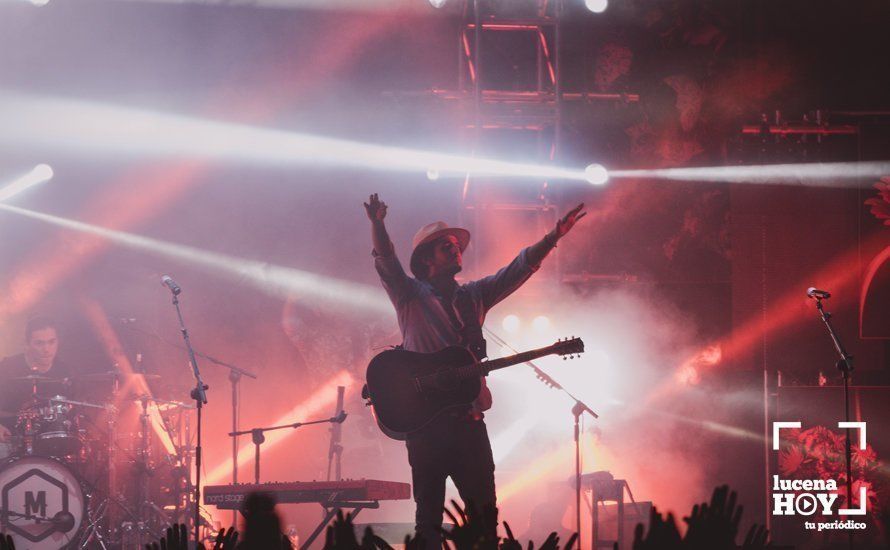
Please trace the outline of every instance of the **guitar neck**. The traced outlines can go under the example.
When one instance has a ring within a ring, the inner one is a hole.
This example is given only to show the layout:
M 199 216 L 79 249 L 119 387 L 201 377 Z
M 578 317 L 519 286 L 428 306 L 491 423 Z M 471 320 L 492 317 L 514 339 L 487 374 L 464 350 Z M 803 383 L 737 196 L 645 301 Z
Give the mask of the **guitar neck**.
M 460 376 L 464 377 L 475 376 L 485 376 L 492 371 L 527 362 L 555 353 L 553 345 L 520 353 L 510 356 L 461 367 L 457 370 Z

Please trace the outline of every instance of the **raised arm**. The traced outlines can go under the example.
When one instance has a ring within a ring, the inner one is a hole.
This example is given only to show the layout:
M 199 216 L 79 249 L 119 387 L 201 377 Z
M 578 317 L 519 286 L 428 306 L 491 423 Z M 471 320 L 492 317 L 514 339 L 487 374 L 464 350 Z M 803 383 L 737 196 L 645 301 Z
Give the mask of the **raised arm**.
M 486 309 L 489 309 L 518 289 L 538 268 L 545 257 L 556 245 L 557 241 L 568 233 L 579 219 L 587 213 L 582 212 L 584 205 L 580 204 L 569 212 L 557 222 L 556 227 L 538 242 L 522 250 L 512 262 L 493 275 L 480 279 L 473 283 L 480 293 Z
M 386 204 L 379 200 L 377 193 L 369 196 L 369 202 L 364 203 L 365 209 L 372 226 L 372 237 L 375 268 L 387 293 L 392 301 L 397 307 L 412 296 L 415 282 L 407 275 L 397 257 L 384 223 L 387 210 Z
M 527 254 L 529 264 L 535 266 L 539 265 L 551 250 L 556 247 L 557 241 L 567 234 L 581 218 L 585 216 L 588 212 L 583 212 L 584 204 L 581 203 L 569 212 L 557 222 L 555 228 L 545 235 L 540 241 L 529 247 Z
M 384 202 L 380 201 L 376 193 L 369 196 L 369 202 L 364 203 L 367 215 L 372 225 L 372 242 L 376 255 L 383 257 L 387 257 L 393 255 L 393 246 L 386 229 L 384 221 L 387 210 L 387 206 Z

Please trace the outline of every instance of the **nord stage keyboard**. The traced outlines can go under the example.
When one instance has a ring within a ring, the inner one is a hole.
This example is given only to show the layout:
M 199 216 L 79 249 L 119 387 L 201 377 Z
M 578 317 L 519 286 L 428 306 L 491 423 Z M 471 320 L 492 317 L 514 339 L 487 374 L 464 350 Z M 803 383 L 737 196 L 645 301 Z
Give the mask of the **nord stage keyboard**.
M 404 500 L 412 497 L 409 483 L 364 479 L 353 480 L 297 482 L 276 482 L 256 484 L 244 484 L 205 486 L 203 490 L 203 500 L 205 505 L 213 505 L 220 509 L 238 509 L 247 494 L 259 492 L 273 496 L 278 503 L 312 503 L 327 504 L 389 500 Z

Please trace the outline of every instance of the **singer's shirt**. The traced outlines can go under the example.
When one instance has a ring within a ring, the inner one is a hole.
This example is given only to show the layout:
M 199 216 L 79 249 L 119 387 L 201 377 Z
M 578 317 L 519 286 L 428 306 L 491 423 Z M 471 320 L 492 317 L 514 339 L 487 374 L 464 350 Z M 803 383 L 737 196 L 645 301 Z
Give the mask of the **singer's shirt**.
M 522 250 L 512 262 L 494 274 L 478 280 L 458 285 L 449 304 L 429 282 L 408 276 L 404 270 L 394 251 L 385 257 L 374 252 L 375 266 L 384 288 L 395 308 L 405 350 L 431 354 L 449 346 L 472 347 L 479 342 L 466 341 L 467 337 L 461 312 L 469 310 L 481 327 L 489 310 L 520 287 L 541 266 L 528 263 L 528 248 Z M 487 410 L 491 405 L 491 394 L 483 380 L 483 388 L 474 406 L 479 410 Z

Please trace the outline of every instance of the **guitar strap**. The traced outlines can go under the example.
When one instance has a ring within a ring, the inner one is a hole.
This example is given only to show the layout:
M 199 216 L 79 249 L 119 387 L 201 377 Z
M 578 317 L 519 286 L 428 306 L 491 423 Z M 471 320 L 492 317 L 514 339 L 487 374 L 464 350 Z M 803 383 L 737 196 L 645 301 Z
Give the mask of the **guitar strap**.
M 481 360 L 487 356 L 487 346 L 483 335 L 478 313 L 475 308 L 469 292 L 462 288 L 458 288 L 455 294 L 455 307 L 462 323 L 461 333 L 462 341 L 467 348 L 472 352 L 477 360 Z

